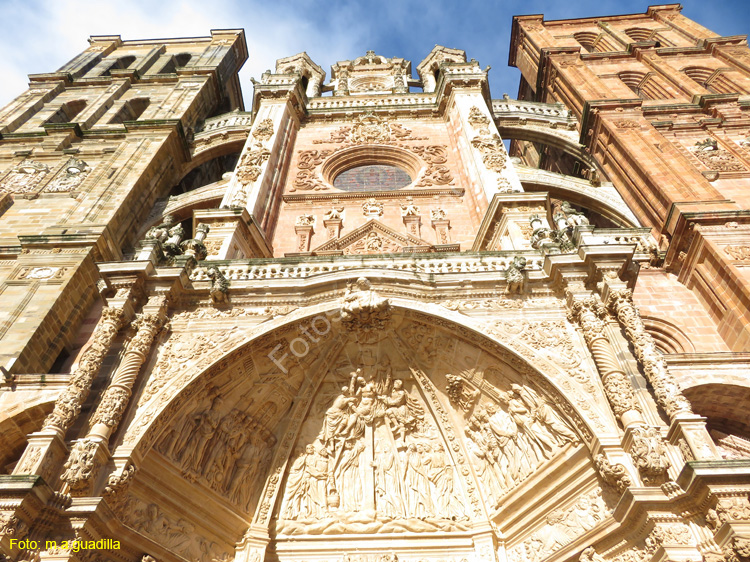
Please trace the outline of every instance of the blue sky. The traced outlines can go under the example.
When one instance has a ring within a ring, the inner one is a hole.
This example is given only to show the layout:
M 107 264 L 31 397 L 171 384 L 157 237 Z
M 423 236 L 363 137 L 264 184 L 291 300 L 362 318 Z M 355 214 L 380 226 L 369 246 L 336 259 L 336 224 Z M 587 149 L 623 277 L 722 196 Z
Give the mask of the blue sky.
M 158 0 L 0 0 L 0 19 L 4 31 L 0 38 L 0 107 L 26 89 L 26 74 L 53 71 L 87 46 L 86 39 L 91 35 L 118 34 L 127 39 L 207 35 L 211 28 L 245 28 L 250 56 L 240 76 L 246 100 L 251 92 L 250 76 L 257 77 L 267 68 L 272 68 L 275 60 L 304 50 L 329 73 L 332 62 L 358 56 L 371 49 L 384 56 L 400 56 L 411 60 L 414 68 L 436 44 L 463 49 L 483 66 L 491 65 L 490 78 L 493 98 L 506 92 L 515 98 L 519 77 L 518 71 L 507 66 L 511 23 L 513 15 L 542 13 L 547 20 L 645 12 L 650 2 L 599 0 L 558 1 L 534 0 L 488 1 L 484 0 L 375 0 L 358 1 L 336 0 Z M 750 31 L 750 11 L 746 0 L 685 0 L 683 14 L 722 35 L 744 35 Z

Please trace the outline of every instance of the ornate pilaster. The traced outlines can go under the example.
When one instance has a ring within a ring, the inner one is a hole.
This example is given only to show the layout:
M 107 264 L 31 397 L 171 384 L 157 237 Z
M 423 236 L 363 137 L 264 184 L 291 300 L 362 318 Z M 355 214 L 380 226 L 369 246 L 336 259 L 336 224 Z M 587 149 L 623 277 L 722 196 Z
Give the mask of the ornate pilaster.
M 613 311 L 624 330 L 628 340 L 633 346 L 636 358 L 643 369 L 644 375 L 652 386 L 658 403 L 673 420 L 679 413 L 692 414 L 691 405 L 682 393 L 678 384 L 670 372 L 664 359 L 658 350 L 652 337 L 646 331 L 639 313 L 632 300 L 632 291 L 628 289 L 609 290 L 607 297 L 608 308 Z
M 636 401 L 632 385 L 627 375 L 620 366 L 613 347 L 605 331 L 605 324 L 601 317 L 607 311 L 599 299 L 593 296 L 581 297 L 568 292 L 567 296 L 570 320 L 580 325 L 585 340 L 591 352 L 601 377 L 605 392 L 616 416 L 626 428 L 644 423 L 640 408 Z
M 52 413 L 47 416 L 41 431 L 29 435 L 29 441 L 25 451 L 16 466 L 15 474 L 35 474 L 42 477 L 51 484 L 59 473 L 57 468 L 68 451 L 63 440 L 66 431 L 74 422 L 80 413 L 83 404 L 88 396 L 93 382 L 100 370 L 104 359 L 108 353 L 117 334 L 125 322 L 128 314 L 124 308 L 104 307 L 100 321 L 92 336 L 92 343 L 84 352 L 68 384 L 57 399 Z
M 658 403 L 668 415 L 672 423 L 669 440 L 681 448 L 688 447 L 693 458 L 689 460 L 717 459 L 716 448 L 705 427 L 705 419 L 693 414 L 690 403 L 683 394 L 675 378 L 669 370 L 665 360 L 657 348 L 653 338 L 646 330 L 639 312 L 632 298 L 632 291 L 625 288 L 614 288 L 607 286 L 605 294 L 609 309 L 615 314 L 628 340 L 632 344 L 636 358 L 653 389 Z
M 127 405 L 138 374 L 149 353 L 155 337 L 165 322 L 167 306 L 167 299 L 163 294 L 150 298 L 142 313 L 137 315 L 136 319 L 132 324 L 136 329 L 136 333 L 129 343 L 124 356 L 102 398 L 92 420 L 93 425 L 87 436 L 74 444 L 69 458 L 64 466 L 65 471 L 61 477 L 69 486 L 71 495 L 82 496 L 88 495 L 96 479 L 98 469 L 106 460 L 108 455 L 107 443 L 110 436 L 120 422 Z

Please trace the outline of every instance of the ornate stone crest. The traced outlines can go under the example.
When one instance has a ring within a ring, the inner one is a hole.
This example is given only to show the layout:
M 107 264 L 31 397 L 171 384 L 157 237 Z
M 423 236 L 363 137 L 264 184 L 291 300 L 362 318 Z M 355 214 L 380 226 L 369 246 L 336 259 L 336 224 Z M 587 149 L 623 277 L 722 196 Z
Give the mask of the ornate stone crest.
M 42 163 L 31 160 L 24 160 L 13 168 L 10 171 L 5 177 L 0 180 L 0 191 L 6 191 L 10 193 L 29 193 L 35 191 L 35 189 L 44 179 L 50 171 L 49 167 Z
M 391 132 L 387 121 L 371 112 L 367 112 L 356 119 L 351 131 L 351 141 L 358 144 L 381 143 L 388 143 L 391 139 Z

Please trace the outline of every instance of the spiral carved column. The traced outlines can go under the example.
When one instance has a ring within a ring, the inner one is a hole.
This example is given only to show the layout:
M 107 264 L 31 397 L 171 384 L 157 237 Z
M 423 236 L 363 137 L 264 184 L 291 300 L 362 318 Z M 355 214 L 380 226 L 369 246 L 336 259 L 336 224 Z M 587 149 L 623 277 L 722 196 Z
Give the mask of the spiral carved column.
M 606 325 L 602 317 L 608 315 L 606 308 L 597 296 L 577 297 L 568 292 L 569 318 L 580 325 L 584 336 L 601 376 L 605 392 L 616 415 L 626 429 L 625 448 L 629 452 L 644 484 L 649 485 L 659 485 L 665 481 L 670 464 L 666 454 L 666 448 L 658 427 L 648 426 L 645 422 L 635 396 L 634 389 L 628 376 L 620 366 L 613 346 L 605 332 Z
M 93 426 L 88 436 L 96 436 L 107 439 L 115 429 L 121 420 L 131 394 L 132 388 L 142 365 L 145 361 L 154 339 L 164 323 L 165 317 L 165 310 L 161 310 L 155 313 L 147 313 L 139 314 L 134 322 L 137 329 L 136 334 L 130 342 L 124 356 L 93 417 Z
M 569 316 L 571 321 L 579 324 L 582 330 L 584 338 L 591 352 L 601 377 L 605 392 L 616 416 L 626 428 L 643 422 L 640 408 L 636 401 L 632 385 L 627 376 L 620 366 L 613 347 L 605 332 L 605 324 L 599 316 L 606 311 L 601 303 L 593 297 L 580 298 L 568 293 Z
M 643 369 L 644 375 L 652 386 L 659 405 L 664 409 L 671 419 L 681 413 L 692 414 L 691 406 L 688 400 L 684 397 L 678 384 L 670 372 L 664 359 L 658 350 L 651 335 L 647 333 L 641 317 L 632 300 L 632 292 L 628 289 L 610 290 L 608 297 L 608 306 L 616 315 L 619 322 L 624 329 L 628 341 L 632 344 L 636 358 Z
M 67 449 L 63 440 L 65 433 L 79 416 L 83 404 L 87 398 L 94 380 L 100 371 L 104 359 L 110 351 L 112 344 L 128 315 L 123 307 L 105 307 L 102 311 L 102 316 L 92 335 L 92 343 L 84 352 L 68 384 L 56 400 L 53 411 L 47 416 L 40 431 L 29 435 L 29 442 L 14 471 L 17 474 L 36 474 L 45 479 L 48 483 L 53 484 L 59 472 L 55 467 L 64 459 Z
M 72 446 L 70 455 L 65 465 L 61 479 L 67 483 L 71 494 L 77 496 L 84 496 L 90 493 L 100 466 L 106 462 L 107 454 L 106 445 L 110 436 L 121 420 L 131 395 L 132 389 L 141 367 L 147 358 L 155 337 L 163 325 L 166 318 L 166 297 L 160 296 L 155 298 L 143 309 L 149 311 L 138 314 L 133 324 L 137 331 L 128 345 L 123 358 L 103 396 L 101 401 L 93 417 L 93 426 L 86 437 L 78 441 Z
M 109 350 L 114 339 L 125 321 L 125 311 L 117 308 L 105 307 L 102 311 L 102 317 L 93 334 L 93 340 L 91 345 L 83 354 L 78 366 L 69 383 L 55 402 L 53 412 L 48 415 L 44 423 L 44 429 L 54 429 L 63 434 L 72 424 L 80 413 L 81 407 L 88 395 L 94 379 L 101 369 L 102 363 Z
M 705 427 L 705 419 L 693 414 L 691 404 L 683 394 L 676 379 L 670 371 L 664 358 L 657 348 L 653 338 L 647 331 L 637 308 L 632 298 L 632 291 L 628 289 L 609 287 L 606 296 L 609 308 L 616 316 L 625 333 L 627 339 L 632 344 L 635 356 L 652 388 L 659 406 L 664 409 L 672 423 L 669 437 L 683 452 L 685 460 L 718 458 L 714 443 Z

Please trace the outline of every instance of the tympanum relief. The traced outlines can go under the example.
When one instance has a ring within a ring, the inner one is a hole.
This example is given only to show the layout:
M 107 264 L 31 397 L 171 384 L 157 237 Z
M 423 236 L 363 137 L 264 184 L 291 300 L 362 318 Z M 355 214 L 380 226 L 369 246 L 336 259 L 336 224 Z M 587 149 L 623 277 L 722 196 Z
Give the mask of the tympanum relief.
M 346 346 L 324 375 L 301 426 L 281 484 L 275 527 L 277 536 L 452 531 L 468 530 L 477 514 L 472 494 L 476 486 L 490 513 L 504 495 L 563 452 L 581 444 L 577 433 L 552 400 L 512 368 L 473 345 L 427 325 L 388 315 L 381 339 L 373 340 L 352 333 Z M 361 287 L 348 297 L 369 306 L 386 301 L 370 294 L 371 287 Z
M 419 391 L 417 384 L 402 361 L 392 361 L 393 352 L 386 352 L 381 348 L 362 347 L 352 366 L 347 360 L 339 364 L 326 375 L 311 411 L 301 429 L 297 451 L 288 471 L 277 526 L 278 534 L 321 534 L 456 530 L 465 530 L 467 519 L 464 498 L 455 473 L 455 464 Z M 357 353 L 355 345 L 346 352 Z

